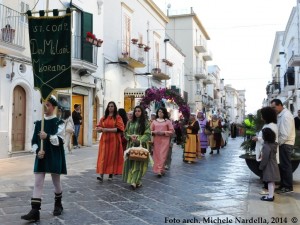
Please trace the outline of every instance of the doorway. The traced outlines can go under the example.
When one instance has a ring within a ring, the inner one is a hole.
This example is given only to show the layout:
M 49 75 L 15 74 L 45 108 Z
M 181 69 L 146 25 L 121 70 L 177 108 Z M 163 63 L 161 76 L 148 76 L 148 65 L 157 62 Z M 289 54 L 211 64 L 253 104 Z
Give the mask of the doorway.
M 81 115 L 83 119 L 82 118 L 82 123 L 80 127 L 80 130 L 78 139 L 78 143 L 81 145 L 83 145 L 83 130 L 85 122 L 84 119 L 84 96 L 82 95 L 72 95 L 72 113 L 74 110 L 74 105 L 76 104 L 80 105 L 81 111 Z
M 98 134 L 97 136 L 98 132 L 95 130 L 97 123 L 98 125 L 99 120 L 97 116 L 98 114 L 98 105 L 99 107 L 98 102 L 99 102 L 97 97 L 96 97 L 94 102 L 93 111 L 93 141 L 94 145 L 98 140 L 98 136 L 97 138 Z
M 12 135 L 11 133 L 12 139 L 12 151 L 20 151 L 25 149 L 25 131 L 26 111 L 26 94 L 24 89 L 20 86 L 16 86 L 14 89 L 13 93 L 12 112 Z

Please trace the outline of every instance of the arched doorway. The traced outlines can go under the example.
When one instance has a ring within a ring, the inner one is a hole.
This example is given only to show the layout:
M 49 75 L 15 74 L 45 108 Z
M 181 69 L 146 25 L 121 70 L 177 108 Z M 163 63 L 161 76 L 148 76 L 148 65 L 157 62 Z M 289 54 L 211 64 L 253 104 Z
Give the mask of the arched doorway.
M 20 86 L 16 86 L 14 89 L 13 93 L 12 112 L 12 152 L 17 151 L 24 150 L 25 148 L 25 131 L 26 111 L 26 93 L 24 89 Z

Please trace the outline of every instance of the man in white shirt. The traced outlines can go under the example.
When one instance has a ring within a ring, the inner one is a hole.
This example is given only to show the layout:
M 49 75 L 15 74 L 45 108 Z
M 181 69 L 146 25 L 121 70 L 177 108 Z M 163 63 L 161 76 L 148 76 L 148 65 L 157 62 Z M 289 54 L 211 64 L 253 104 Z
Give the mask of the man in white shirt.
M 274 108 L 277 113 L 277 117 L 278 119 L 277 123 L 278 127 L 278 134 L 279 154 L 279 158 L 280 166 L 279 164 L 281 179 L 280 188 L 279 186 L 277 193 L 286 193 L 293 192 L 293 173 L 292 169 L 291 156 L 293 148 L 295 141 L 295 129 L 294 118 L 290 111 L 283 107 L 281 100 L 277 99 L 273 99 L 271 102 L 271 107 Z

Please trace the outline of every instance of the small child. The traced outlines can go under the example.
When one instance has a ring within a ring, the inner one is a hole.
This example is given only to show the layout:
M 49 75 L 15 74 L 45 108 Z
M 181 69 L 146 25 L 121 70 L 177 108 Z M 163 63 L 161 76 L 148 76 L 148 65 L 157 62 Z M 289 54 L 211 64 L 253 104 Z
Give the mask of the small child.
M 277 146 L 278 144 L 274 141 L 276 140 L 276 136 L 274 132 L 269 128 L 264 128 L 262 131 L 262 135 L 264 142 L 262 149 L 261 158 L 259 169 L 263 171 L 263 181 L 268 183 L 268 186 L 269 194 L 270 195 L 261 197 L 262 202 L 263 201 L 274 201 L 275 182 L 280 181 L 280 174 L 279 169 L 276 158 Z

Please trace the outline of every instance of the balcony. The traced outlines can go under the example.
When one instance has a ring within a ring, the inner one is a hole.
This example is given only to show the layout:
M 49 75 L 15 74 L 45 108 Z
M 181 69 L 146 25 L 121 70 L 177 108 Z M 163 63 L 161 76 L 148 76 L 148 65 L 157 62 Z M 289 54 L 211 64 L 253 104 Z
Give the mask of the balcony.
M 97 68 L 98 68 L 97 63 L 98 47 L 87 42 L 85 37 L 72 35 L 72 68 L 79 69 L 84 69 L 92 73 L 96 72 Z
M 199 53 L 203 53 L 207 51 L 206 41 L 202 39 L 197 39 L 195 43 L 195 50 Z
M 196 68 L 194 76 L 196 79 L 206 79 L 207 78 L 207 74 L 205 70 L 202 68 Z
M 273 83 L 268 84 L 266 88 L 266 94 L 269 96 L 273 97 L 277 97 L 281 92 L 280 82 L 271 82 Z
M 203 59 L 206 61 L 211 61 L 213 58 L 211 51 L 207 52 L 203 54 Z
M 294 67 L 288 67 L 288 68 L 285 74 L 284 75 L 284 89 L 285 91 L 294 90 L 295 88 L 295 71 Z
M 214 84 L 215 82 L 214 77 L 213 79 L 211 75 L 208 75 L 206 79 L 203 80 L 203 83 L 206 84 Z
M 299 54 L 295 54 L 293 50 L 290 55 L 291 55 L 289 59 L 288 64 L 289 67 L 300 66 L 300 56 Z
M 135 68 L 142 68 L 146 66 L 145 63 L 146 51 L 145 53 L 144 47 L 139 44 L 134 44 L 130 42 L 125 42 L 121 41 L 119 44 L 119 55 L 118 57 L 120 62 L 124 62 L 127 63 L 128 66 L 134 69 Z
M 172 72 L 172 66 L 169 66 L 171 65 L 164 62 L 160 62 L 159 60 L 155 60 L 152 64 L 151 74 L 153 75 L 153 78 L 161 81 L 162 80 L 168 80 L 170 79 L 170 75 Z
M 20 52 L 25 50 L 25 16 L 16 11 L 1 4 L 0 5 L 0 45 L 1 53 L 10 54 L 19 54 L 20 56 Z

